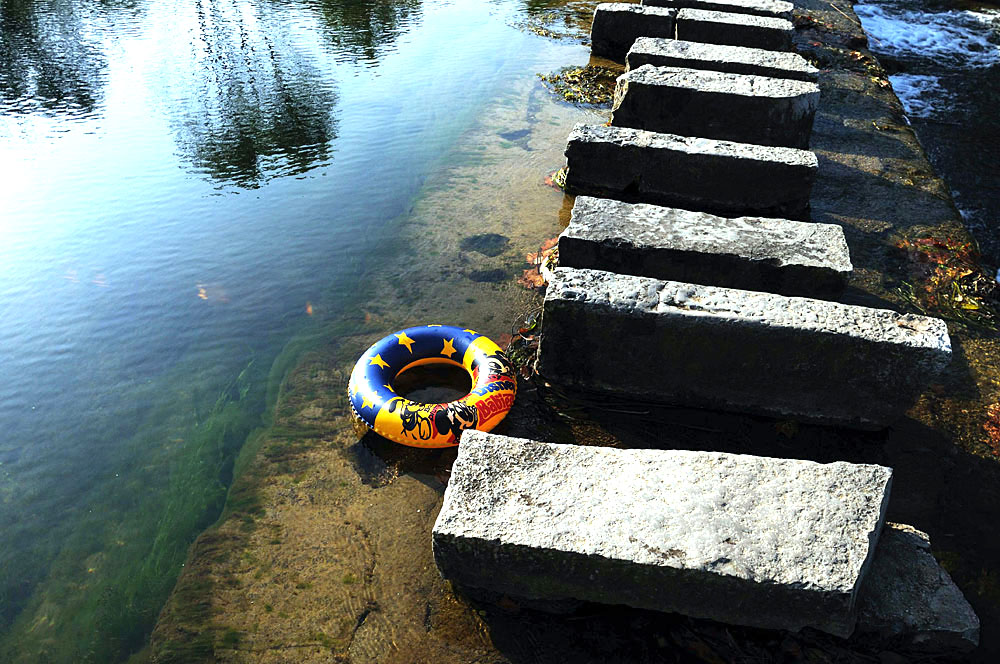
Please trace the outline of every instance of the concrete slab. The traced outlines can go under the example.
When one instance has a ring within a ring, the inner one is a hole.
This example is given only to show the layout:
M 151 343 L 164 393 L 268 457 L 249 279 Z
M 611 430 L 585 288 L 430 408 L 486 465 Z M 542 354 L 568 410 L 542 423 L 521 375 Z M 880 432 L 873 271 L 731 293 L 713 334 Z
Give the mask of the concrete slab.
M 817 82 L 819 71 L 800 55 L 796 53 L 696 42 L 674 39 L 640 37 L 633 44 L 626 57 L 626 70 L 635 69 L 645 65 L 678 67 L 801 80 L 808 82 Z
M 642 0 L 643 5 L 652 7 L 687 8 L 765 16 L 790 20 L 794 7 L 793 3 L 782 0 Z
M 569 226 L 559 235 L 559 265 L 566 267 L 584 268 L 700 284 L 832 299 L 840 295 L 853 268 L 843 230 L 840 226 L 756 217 L 725 218 L 703 213 L 646 204 L 630 204 L 614 200 L 579 196 L 575 201 Z
M 541 443 L 469 430 L 464 432 L 441 510 L 433 530 L 434 557 L 442 576 L 456 583 L 527 598 L 551 600 L 569 598 L 673 612 L 730 623 L 793 630 L 808 626 L 846 637 L 854 629 L 854 599 L 881 530 L 892 477 L 890 468 L 841 462 L 831 464 L 718 453 L 646 449 L 632 450 Z
M 680 9 L 676 17 L 676 38 L 689 41 L 731 45 L 779 51 L 791 51 L 794 29 L 791 22 L 784 19 L 727 12 L 692 9 Z M 640 36 L 666 36 L 646 34 Z
M 931 654 L 953 655 L 974 650 L 979 644 L 980 621 L 960 590 L 930 552 L 930 541 L 928 535 L 908 525 L 887 523 L 880 538 L 871 567 L 862 585 L 858 601 L 858 633 L 873 634 L 890 647 L 898 647 L 909 652 L 921 651 Z
M 566 151 L 568 167 L 565 190 L 570 193 L 673 206 L 731 216 L 758 215 L 802 219 L 808 218 L 809 198 L 818 163 L 814 153 L 792 148 L 765 146 L 682 136 L 611 126 L 577 124 L 570 134 Z
M 647 64 L 618 76 L 614 97 L 612 125 L 658 132 L 710 138 L 762 145 L 808 148 L 815 113 L 821 93 L 817 84 L 795 80 L 685 68 L 659 67 Z
M 592 54 L 624 63 L 627 52 L 636 39 L 641 36 L 671 38 L 675 37 L 675 23 L 677 10 L 650 6 L 646 7 L 637 4 L 623 3 L 600 3 L 595 9 L 591 35 Z
M 749 413 L 867 429 L 884 428 L 903 415 L 925 386 L 951 361 L 951 344 L 945 322 L 932 318 L 819 300 L 624 275 L 601 271 L 559 267 L 554 271 L 544 300 L 542 330 L 536 365 L 544 379 L 565 387 L 672 404 Z

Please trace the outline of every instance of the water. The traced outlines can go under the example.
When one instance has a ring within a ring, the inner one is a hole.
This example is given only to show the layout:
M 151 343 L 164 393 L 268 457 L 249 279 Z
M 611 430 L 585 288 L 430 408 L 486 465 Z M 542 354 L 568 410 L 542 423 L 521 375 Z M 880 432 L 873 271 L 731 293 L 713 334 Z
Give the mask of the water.
M 413 260 L 390 241 L 424 184 L 448 166 L 441 157 L 505 90 L 561 65 L 580 47 L 549 42 L 513 28 L 523 10 L 516 2 L 383 0 L 2 1 L 0 11 L 0 456 L 0 660 L 112 661 L 140 648 L 195 535 L 219 515 L 236 453 L 252 430 L 266 422 L 280 380 L 312 334 L 348 325 L 360 301 L 371 296 L 360 276 L 380 261 Z
M 996 229 L 1000 215 L 1000 125 L 997 121 L 997 110 L 1000 105 L 1000 10 L 995 5 L 954 0 L 880 0 L 857 5 L 855 9 L 870 37 L 871 46 L 889 72 L 893 88 L 902 101 L 906 113 L 935 169 L 947 182 L 967 224 L 976 236 L 985 258 L 994 268 L 1000 264 L 1000 232 Z

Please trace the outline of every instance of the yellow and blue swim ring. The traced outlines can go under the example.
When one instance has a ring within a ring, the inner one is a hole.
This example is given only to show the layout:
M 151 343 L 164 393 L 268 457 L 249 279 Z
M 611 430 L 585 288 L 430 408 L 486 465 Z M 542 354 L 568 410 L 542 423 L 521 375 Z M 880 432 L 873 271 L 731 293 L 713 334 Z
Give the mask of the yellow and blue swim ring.
M 489 431 L 505 418 L 513 404 L 516 393 L 516 380 L 513 364 L 492 340 L 472 330 L 442 325 L 427 325 L 408 328 L 387 336 L 370 347 L 355 364 L 349 383 L 349 398 L 355 417 L 384 438 L 409 446 L 431 448 L 456 446 L 463 429 Z M 393 382 L 397 376 L 414 367 L 429 364 L 449 364 L 464 368 L 472 378 L 473 389 L 460 399 L 448 403 L 430 404 L 411 401 L 395 394 Z

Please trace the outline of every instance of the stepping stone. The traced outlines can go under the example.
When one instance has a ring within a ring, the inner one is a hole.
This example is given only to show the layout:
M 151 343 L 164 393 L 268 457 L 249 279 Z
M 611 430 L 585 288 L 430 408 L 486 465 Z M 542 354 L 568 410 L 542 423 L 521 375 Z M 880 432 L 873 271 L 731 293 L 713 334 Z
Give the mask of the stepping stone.
M 731 216 L 754 215 L 807 219 L 810 194 L 818 163 L 814 153 L 793 148 L 756 145 L 651 132 L 622 127 L 577 124 L 570 135 L 566 152 L 568 167 L 565 190 L 570 193 L 673 206 Z
M 435 560 L 442 576 L 458 584 L 539 600 L 573 599 L 672 612 L 729 623 L 776 629 L 798 630 L 807 626 L 845 637 L 853 631 L 855 599 L 881 530 L 893 475 L 889 468 L 840 462 L 830 464 L 720 453 L 646 449 L 626 450 L 601 447 L 550 444 L 467 430 L 463 436 L 432 537 Z
M 687 8 L 736 13 L 765 16 L 790 20 L 794 7 L 793 3 L 782 0 L 642 0 L 642 5 L 652 7 Z
M 547 381 L 576 390 L 609 393 L 635 399 L 867 429 L 884 428 L 903 415 L 927 384 L 951 361 L 951 346 L 946 324 L 939 319 L 819 300 L 632 276 L 601 271 L 560 267 L 553 271 L 544 301 L 542 327 L 536 369 Z
M 559 264 L 564 267 L 584 268 L 715 286 L 833 299 L 841 294 L 853 269 L 843 229 L 836 225 L 754 217 L 725 218 L 703 213 L 646 204 L 630 204 L 614 200 L 579 196 L 575 201 L 569 226 L 559 235 Z
M 764 145 L 808 148 L 815 113 L 820 97 L 819 87 L 814 83 L 786 79 L 694 69 L 643 65 L 618 77 L 615 91 L 612 120 L 612 125 L 652 131 Z
M 710 70 L 731 73 L 794 79 L 809 82 L 817 82 L 818 70 L 799 54 L 788 52 L 686 41 L 675 39 L 640 37 L 633 44 L 626 57 L 626 70 L 635 69 L 647 64 L 663 66 Z
M 739 46 L 780 51 L 791 51 L 794 31 L 792 23 L 785 19 L 736 13 L 695 9 L 680 9 L 676 17 L 676 38 L 689 41 Z M 642 34 L 637 36 L 666 36 L 664 35 Z
M 980 622 L 974 611 L 946 571 L 940 567 L 930 551 L 930 542 L 927 534 L 903 524 L 886 523 L 877 546 L 874 559 L 861 588 L 858 603 L 858 633 L 875 635 L 890 647 L 896 646 L 911 652 L 918 650 L 933 655 L 951 655 L 968 652 L 976 648 L 979 642 Z
M 675 21 L 678 10 L 627 3 L 603 3 L 596 6 L 591 33 L 591 42 L 592 54 L 604 57 L 619 62 L 624 62 L 627 52 L 637 38 L 641 36 L 673 38 L 675 34 Z

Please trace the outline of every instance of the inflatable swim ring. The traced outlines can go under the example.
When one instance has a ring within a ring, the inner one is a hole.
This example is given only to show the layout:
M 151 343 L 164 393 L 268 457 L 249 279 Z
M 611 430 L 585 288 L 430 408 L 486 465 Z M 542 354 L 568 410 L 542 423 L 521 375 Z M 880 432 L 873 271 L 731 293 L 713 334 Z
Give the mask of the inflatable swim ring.
M 388 336 L 371 346 L 356 363 L 349 382 L 349 397 L 356 419 L 383 437 L 408 446 L 432 448 L 455 446 L 462 431 L 468 429 L 491 430 L 507 415 L 515 399 L 516 383 L 513 365 L 492 340 L 472 330 L 442 325 L 427 325 L 409 328 Z M 398 375 L 414 367 L 428 364 L 450 364 L 464 368 L 472 377 L 473 389 L 466 395 L 451 403 L 428 404 L 411 401 L 395 394 L 393 382 Z

